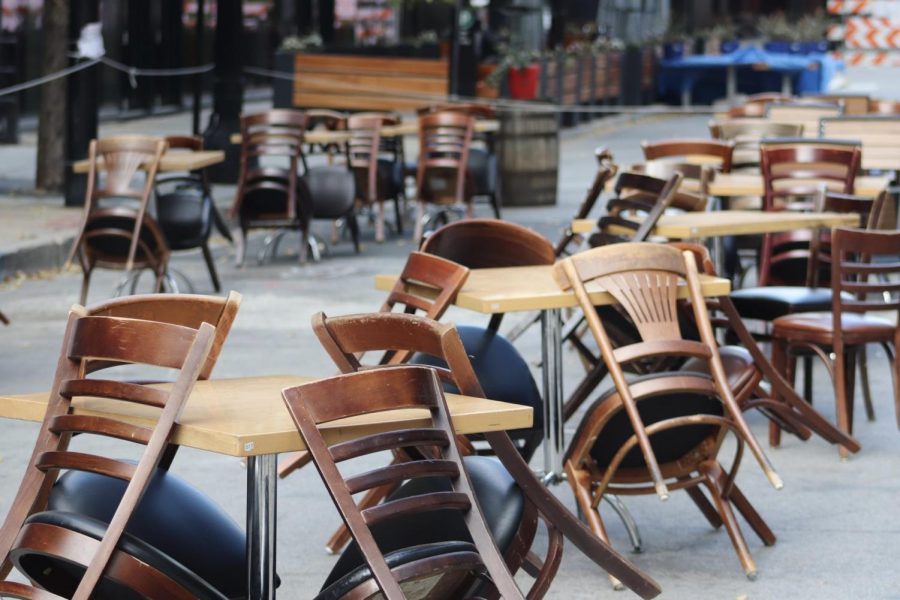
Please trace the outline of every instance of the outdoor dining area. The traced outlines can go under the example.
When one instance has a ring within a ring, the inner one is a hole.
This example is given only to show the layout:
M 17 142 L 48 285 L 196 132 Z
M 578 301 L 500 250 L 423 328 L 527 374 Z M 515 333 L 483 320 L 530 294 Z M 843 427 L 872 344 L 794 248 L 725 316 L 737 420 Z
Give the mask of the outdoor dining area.
M 0 388 L 0 417 L 41 423 L 28 464 L 4 464 L 21 475 L 0 532 L 2 598 L 275 598 L 529 598 L 558 597 L 563 551 L 587 558 L 597 598 L 625 589 L 646 599 L 667 593 L 659 574 L 638 567 L 610 530 L 624 527 L 633 550 L 651 553 L 628 506 L 635 497 L 688 497 L 696 519 L 727 537 L 734 551 L 705 566 L 718 578 L 764 577 L 753 554 L 794 533 L 746 492 L 745 480 L 759 477 L 787 503 L 795 492 L 775 456 L 812 451 L 812 440 L 828 445 L 834 464 L 866 455 L 867 440 L 855 408 L 858 398 L 868 420 L 900 413 L 898 338 L 900 238 L 893 185 L 900 168 L 900 107 L 858 96 L 799 97 L 764 93 L 717 115 L 693 137 L 645 140 L 640 164 L 619 163 L 599 138 L 581 204 L 551 238 L 508 219 L 496 148 L 501 108 L 489 103 L 442 103 L 408 114 L 282 108 L 243 114 L 230 142 L 241 150 L 233 201 L 217 203 L 206 169 L 225 160 L 224 151 L 205 149 L 200 137 L 119 135 L 92 140 L 86 160 L 72 167 L 88 176 L 80 228 L 66 259 L 83 272 L 79 303 L 69 310 L 53 377 L 41 392 L 11 395 Z M 266 293 L 264 286 L 238 288 L 217 270 L 212 237 L 219 236 L 243 273 L 271 264 L 329 265 L 328 247 L 345 244 L 362 261 L 368 244 L 406 243 L 402 270 L 386 269 L 368 283 L 381 300 L 364 312 L 341 314 L 342 299 L 302 308 L 328 369 L 217 378 L 215 365 L 247 338 L 231 335 L 235 320 Z M 297 589 L 281 583 L 294 557 L 274 551 L 286 517 L 305 508 L 277 503 L 278 486 L 315 471 L 333 504 L 335 530 L 330 538 L 303 541 L 337 556 L 331 571 Z M 189 448 L 232 458 L 246 469 L 246 519 L 243 527 L 177 469 Z M 170 258 L 178 251 L 202 260 L 214 295 L 199 294 Z M 91 282 L 96 270 L 120 270 L 113 290 Z M 894 377 L 892 397 L 872 392 L 875 378 Z M 677 537 L 683 553 L 700 543 L 692 533 Z M 671 502 L 658 502 L 652 517 L 664 522 Z M 582 367 L 570 386 L 562 365 Z

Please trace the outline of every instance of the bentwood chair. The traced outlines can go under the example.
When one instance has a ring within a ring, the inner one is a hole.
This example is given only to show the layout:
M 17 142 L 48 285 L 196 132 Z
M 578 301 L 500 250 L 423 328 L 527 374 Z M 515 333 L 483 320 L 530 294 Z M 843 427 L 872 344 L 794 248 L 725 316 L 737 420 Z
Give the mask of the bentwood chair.
M 881 311 L 899 314 L 900 304 L 896 297 L 900 284 L 889 280 L 888 276 L 900 273 L 900 263 L 896 260 L 900 252 L 900 232 L 837 228 L 831 234 L 831 311 L 792 314 L 777 318 L 772 322 L 773 363 L 790 380 L 797 351 L 811 352 L 822 359 L 831 376 L 834 387 L 838 428 L 849 435 L 853 428 L 855 366 L 859 353 L 867 344 L 878 343 L 884 346 L 893 365 L 895 403 L 900 427 L 900 394 L 896 380 L 900 372 L 900 364 L 896 357 L 898 326 L 893 318 L 889 321 L 866 313 Z M 840 456 L 847 457 L 847 450 L 842 447 Z M 885 257 L 885 261 L 876 261 L 877 257 Z
M 371 574 L 374 581 L 359 582 L 353 571 L 334 581 L 330 577 L 317 598 L 369 597 L 378 590 L 389 600 L 403 600 L 413 593 L 418 597 L 453 599 L 471 597 L 469 589 L 480 583 L 506 598 L 524 600 L 496 544 L 475 494 L 473 483 L 454 440 L 454 431 L 436 373 L 424 367 L 396 367 L 343 375 L 285 390 L 283 394 L 286 404 L 324 482 L 353 537 L 364 560 L 358 568 Z M 429 411 L 429 428 L 397 429 L 331 445 L 319 427 L 344 417 L 421 407 Z M 401 541 L 398 547 L 377 543 L 374 530 L 379 524 L 385 529 L 434 510 L 443 512 L 446 519 L 456 518 L 471 541 L 417 542 L 413 540 Z M 446 489 L 413 489 L 413 483 L 407 484 L 408 496 L 369 508 L 359 508 L 352 495 L 378 486 L 408 479 L 418 483 L 422 477 L 436 478 Z M 344 476 L 337 465 L 381 450 L 407 448 L 412 438 L 421 455 L 355 476 Z
M 398 154 L 398 146 L 397 141 L 382 137 L 381 131 L 384 126 L 398 124 L 400 119 L 392 114 L 368 114 L 351 116 L 346 123 L 351 136 L 347 143 L 347 157 L 348 165 L 355 178 L 356 199 L 369 208 L 376 205 L 377 209 L 375 220 L 375 240 L 383 243 L 385 222 L 384 203 L 393 199 L 396 231 L 402 234 L 402 206 L 404 178 L 402 156 Z
M 533 230 L 514 223 L 492 219 L 469 219 L 445 225 L 428 236 L 421 246 L 420 251 L 447 259 L 472 269 L 551 265 L 555 262 L 556 257 L 554 249 L 549 240 Z M 497 332 L 503 317 L 502 312 L 491 316 L 488 331 Z
M 411 252 L 397 281 L 378 312 L 389 313 L 400 310 L 406 314 L 414 314 L 419 310 L 427 318 L 438 320 L 450 306 L 469 275 L 469 269 L 451 261 L 432 255 L 419 252 Z M 308 452 L 301 451 L 290 454 L 279 462 L 278 469 L 278 477 L 284 478 L 294 471 L 308 464 L 311 457 Z M 408 352 L 402 351 L 396 352 L 388 350 L 380 357 L 377 365 L 398 365 L 407 362 L 412 355 Z
M 221 288 L 213 256 L 209 246 L 209 238 L 214 226 L 229 242 L 233 241 L 227 225 L 218 210 L 212 197 L 207 175 L 205 170 L 185 173 L 166 173 L 156 178 L 155 193 L 156 218 L 171 251 L 200 249 L 210 275 L 214 291 L 219 292 Z M 168 152 L 175 150 L 203 151 L 203 139 L 198 136 L 167 136 Z
M 487 197 L 490 203 L 496 219 L 501 219 L 501 198 L 498 188 L 499 179 L 498 174 L 498 161 L 494 146 L 494 137 L 492 133 L 481 133 L 473 132 L 473 143 L 470 148 L 467 164 L 467 176 L 472 182 L 474 197 Z M 470 103 L 454 103 L 435 105 L 418 112 L 424 114 L 439 112 L 457 112 L 472 116 L 477 120 L 488 120 L 496 118 L 496 109 L 489 104 L 468 102 Z
M 747 577 L 755 576 L 757 570 L 731 509 L 736 507 L 767 546 L 775 543 L 775 537 L 734 483 L 744 445 L 748 447 L 776 490 L 782 487 L 781 481 L 750 431 L 733 396 L 718 351 L 701 290 L 693 255 L 665 245 L 641 243 L 597 248 L 570 257 L 558 263 L 554 273 L 561 288 L 573 290 L 599 346 L 615 386 L 590 407 L 566 453 L 565 468 L 578 504 L 597 536 L 609 540 L 597 507 L 604 494 L 654 494 L 665 500 L 670 490 L 685 489 L 714 527 L 725 525 Z M 640 335 L 633 344 L 614 346 L 586 291 L 587 284 L 596 284 L 608 291 L 636 325 Z M 640 377 L 626 379 L 625 364 L 653 360 L 663 354 L 698 358 L 708 361 L 711 376 L 682 371 L 654 373 Z M 700 339 L 696 341 L 683 339 L 678 318 L 677 291 L 686 285 Z M 731 470 L 726 473 L 717 456 L 727 432 L 733 432 L 738 444 Z M 713 499 L 712 506 L 698 486 L 705 486 Z
M 241 155 L 237 189 L 230 214 L 238 219 L 241 232 L 241 242 L 238 253 L 237 263 L 243 266 L 250 230 L 259 228 L 280 230 L 278 234 L 267 241 L 260 255 L 260 263 L 264 260 L 271 246 L 273 257 L 277 251 L 278 242 L 285 230 L 300 231 L 300 261 L 305 263 L 310 242 L 309 234 L 312 206 L 308 191 L 300 178 L 299 170 L 307 171 L 302 149 L 306 118 L 301 111 L 279 109 L 241 117 Z M 275 161 L 287 164 L 274 166 Z
M 223 511 L 185 483 L 161 485 L 157 467 L 193 385 L 201 372 L 214 337 L 214 327 L 204 323 L 196 330 L 174 325 L 130 319 L 88 316 L 77 306 L 70 314 L 50 400 L 38 440 L 15 499 L 0 532 L 0 555 L 4 560 L 3 575 L 14 565 L 36 587 L 4 580 L 0 585 L 0 595 L 21 598 L 205 598 L 221 600 L 243 596 L 246 588 L 245 535 Z M 84 360 L 136 363 L 179 370 L 171 391 L 83 376 Z M 61 470 L 67 472 L 55 485 L 61 486 L 67 474 L 78 470 L 109 479 L 120 492 L 114 498 L 105 497 L 84 505 L 84 512 L 47 503 L 47 497 Z M 72 413 L 72 399 L 85 396 L 102 396 L 111 408 L 136 404 L 159 409 L 158 421 L 151 427 L 132 425 L 111 416 L 88 416 Z M 146 446 L 136 463 L 68 449 L 72 434 L 103 436 Z M 179 513 L 179 528 L 173 528 L 166 516 L 175 506 Z
M 86 300 L 93 270 L 97 267 L 124 270 L 125 276 L 117 289 L 118 296 L 132 276 L 132 271 L 151 270 L 155 276 L 155 292 L 161 292 L 166 278 L 170 253 L 164 236 L 157 223 L 148 212 L 148 206 L 160 160 L 166 149 L 166 142 L 162 139 L 143 136 L 120 136 L 91 141 L 89 148 L 89 169 L 83 219 L 66 263 L 66 268 L 76 257 L 82 266 L 83 276 L 80 298 L 82 305 Z M 138 171 L 143 171 L 144 179 L 139 187 L 134 184 Z M 105 168 L 105 179 L 101 181 L 100 170 Z
M 466 218 L 473 215 L 472 200 L 474 187 L 471 179 L 467 175 L 467 167 L 474 128 L 474 117 L 457 112 L 438 112 L 420 116 L 418 121 L 419 129 L 419 152 L 416 179 L 416 195 L 417 207 L 414 239 L 421 239 L 426 222 L 447 221 L 447 212 L 450 208 L 458 209 L 462 206 Z M 437 204 L 441 209 L 435 216 L 426 218 L 426 204 Z

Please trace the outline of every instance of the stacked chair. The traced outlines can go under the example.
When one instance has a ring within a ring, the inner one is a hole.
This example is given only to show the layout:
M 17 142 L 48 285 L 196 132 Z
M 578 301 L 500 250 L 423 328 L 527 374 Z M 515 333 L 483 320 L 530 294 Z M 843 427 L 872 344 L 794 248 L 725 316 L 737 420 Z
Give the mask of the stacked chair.
M 82 267 L 83 275 L 80 300 L 83 304 L 87 298 L 92 272 L 97 267 L 124 270 L 125 274 L 117 289 L 117 296 L 132 279 L 135 286 L 137 281 L 132 274 L 149 268 L 155 275 L 155 291 L 160 292 L 168 275 L 169 248 L 163 233 L 156 221 L 147 210 L 160 160 L 167 147 L 163 139 L 141 136 L 122 136 L 91 141 L 89 148 L 89 169 L 83 220 L 66 263 L 66 269 L 76 257 Z M 138 171 L 144 171 L 144 180 L 140 188 L 134 185 Z M 101 168 L 105 170 L 105 181 L 101 181 Z

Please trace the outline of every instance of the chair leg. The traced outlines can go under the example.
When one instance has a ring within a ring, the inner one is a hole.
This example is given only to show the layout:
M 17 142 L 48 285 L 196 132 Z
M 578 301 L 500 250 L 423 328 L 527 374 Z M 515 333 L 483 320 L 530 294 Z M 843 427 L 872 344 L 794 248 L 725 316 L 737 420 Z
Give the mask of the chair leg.
M 80 293 L 80 297 L 79 302 L 82 306 L 85 305 L 89 289 L 92 272 L 92 268 L 87 268 L 83 266 L 83 279 Z
M 729 500 L 722 497 L 722 481 L 725 475 L 717 461 L 708 461 L 700 464 L 700 470 L 705 477 L 705 483 L 727 531 L 746 575 L 751 580 L 756 578 L 757 569 L 734 514 Z
M 359 226 L 356 213 L 352 210 L 345 218 L 350 232 L 356 255 L 360 253 Z
M 237 241 L 236 266 L 241 268 L 244 264 L 248 242 L 248 231 L 243 225 L 240 229 L 240 237 Z
M 384 199 L 377 202 L 377 210 L 375 224 L 375 240 L 379 243 L 383 243 L 385 239 L 384 231 L 385 225 L 385 214 Z
M 867 350 L 865 345 L 861 345 L 857 352 L 857 360 L 859 372 L 860 383 L 862 390 L 865 410 L 868 422 L 875 421 L 876 417 L 872 400 L 870 383 L 868 374 L 867 361 Z
M 280 479 L 284 479 L 293 472 L 303 467 L 311 461 L 311 455 L 306 451 L 290 452 L 285 458 L 280 461 L 277 467 L 277 474 Z
M 719 529 L 723 523 L 721 518 L 715 506 L 710 502 L 702 491 L 698 486 L 691 486 L 684 489 L 695 504 L 714 529 Z
M 394 205 L 395 219 L 395 223 L 397 230 L 398 235 L 403 235 L 403 218 L 402 211 L 403 213 L 401 195 L 400 193 L 393 198 Z
M 416 244 L 421 240 L 424 226 L 423 220 L 425 215 L 425 204 L 420 199 L 416 203 L 415 225 L 414 227 L 413 240 Z
M 777 538 L 762 518 L 736 485 L 732 484 L 731 492 L 729 498 L 733 506 L 737 509 L 766 546 L 771 546 L 775 544 Z
M 309 248 L 309 225 L 308 223 L 300 227 L 300 241 L 299 262 L 304 265 L 308 260 Z
M 490 202 L 496 219 L 502 219 L 498 195 L 496 193 L 492 192 L 489 197 L 490 197 Z
M 595 535 L 608 545 L 611 545 L 599 512 L 599 507 L 595 509 L 592 505 L 591 483 L 590 474 L 573 466 L 571 462 L 567 461 L 565 467 L 567 477 L 576 499 L 577 505 L 587 521 L 588 525 Z M 613 576 L 608 575 L 611 583 L 615 589 L 624 589 L 623 584 Z
M 488 326 L 488 330 L 494 332 L 498 331 L 503 318 L 503 313 L 496 313 L 491 316 Z
M 804 387 L 803 391 L 804 399 L 811 403 L 813 400 L 813 356 L 808 355 L 803 357 Z
M 858 349 L 854 348 L 853 350 L 847 353 L 847 361 L 845 367 L 847 408 L 848 416 L 848 423 L 849 431 L 852 431 L 854 423 L 855 407 L 855 379 L 857 359 L 856 353 Z
M 776 372 L 783 377 L 790 384 L 792 380 L 787 377 L 787 364 L 786 349 L 783 341 L 774 338 L 771 343 L 772 345 L 772 365 Z M 769 420 L 769 443 L 770 447 L 776 448 L 780 446 L 781 438 L 781 428 L 775 421 Z M 781 401 L 785 400 L 776 393 L 776 400 Z
M 206 240 L 202 245 L 201 248 L 205 262 L 206 262 L 213 286 L 214 292 L 220 292 L 221 288 L 213 256 Z
M 836 406 L 837 425 L 839 430 L 849 435 L 852 434 L 851 430 L 847 392 L 847 359 L 846 352 L 836 352 L 834 371 L 834 387 Z M 839 448 L 841 459 L 846 460 L 849 455 L 848 451 L 842 446 Z

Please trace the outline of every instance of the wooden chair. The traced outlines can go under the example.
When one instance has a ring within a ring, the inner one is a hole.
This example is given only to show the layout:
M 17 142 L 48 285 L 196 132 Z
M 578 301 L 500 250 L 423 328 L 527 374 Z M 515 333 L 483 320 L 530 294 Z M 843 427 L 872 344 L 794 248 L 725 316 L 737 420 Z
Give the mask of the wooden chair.
M 434 218 L 427 218 L 428 222 L 442 220 L 447 221 L 447 207 L 463 207 L 466 218 L 473 216 L 472 206 L 473 184 L 466 174 L 474 126 L 474 117 L 453 111 L 428 114 L 419 117 L 419 151 L 416 181 L 416 193 L 417 207 L 414 239 L 421 239 L 425 223 L 426 203 L 437 204 L 443 208 Z
M 0 312 L 0 322 L 1 322 L 5 325 L 9 325 L 10 322 L 7 316 L 1 311 Z
M 89 148 L 89 170 L 82 223 L 66 262 L 64 269 L 77 257 L 84 273 L 79 302 L 85 303 L 93 270 L 97 267 L 124 270 L 125 276 L 117 289 L 117 295 L 123 290 L 134 270 L 150 269 L 155 275 L 155 292 L 161 292 L 167 273 L 170 252 L 160 228 L 147 209 L 161 157 L 166 150 L 166 143 L 162 139 L 143 136 L 119 136 L 91 141 Z M 104 206 L 106 199 L 129 200 L 133 205 Z M 134 180 L 139 170 L 144 172 L 144 181 L 140 187 L 134 187 Z M 105 181 L 101 183 L 99 174 L 102 166 L 105 171 Z
M 432 255 L 419 252 L 411 252 L 397 281 L 378 312 L 389 313 L 398 308 L 406 314 L 414 314 L 420 310 L 427 318 L 438 320 L 451 305 L 468 276 L 469 269 L 451 261 Z M 288 454 L 278 465 L 278 477 L 284 478 L 294 471 L 308 464 L 311 457 L 308 452 L 302 451 Z M 412 355 L 408 352 L 387 351 L 379 358 L 378 365 L 398 365 L 407 362 Z
M 819 119 L 837 117 L 843 115 L 843 105 L 839 103 L 819 103 L 796 101 L 794 102 L 774 103 L 768 105 L 765 117 L 768 121 L 776 122 L 799 123 L 803 125 L 804 137 L 809 138 L 818 138 Z
M 348 119 L 347 126 L 351 136 L 347 143 L 348 165 L 355 178 L 357 199 L 362 203 L 371 207 L 377 204 L 377 214 L 375 220 L 375 238 L 377 242 L 384 242 L 384 201 L 392 199 L 394 203 L 395 222 L 398 233 L 403 233 L 401 201 L 403 197 L 402 157 L 397 153 L 398 146 L 396 141 L 381 137 L 381 128 L 386 125 L 395 125 L 400 122 L 396 116 L 385 114 L 370 114 L 359 116 L 353 116 Z
M 349 114 L 339 111 L 319 108 L 304 111 L 306 122 L 305 131 L 321 130 L 326 131 L 346 131 Z M 318 144 L 308 143 L 304 156 L 311 156 L 319 154 L 324 154 L 329 165 L 333 164 L 335 158 L 343 153 L 340 143 L 332 143 Z
M 885 100 L 871 99 L 869 103 L 868 114 L 884 115 L 896 115 L 900 114 L 900 102 Z
M 149 486 L 188 396 L 203 367 L 214 337 L 214 327 L 205 323 L 197 330 L 166 324 L 127 319 L 86 316 L 79 306 L 70 314 L 50 400 L 35 448 L 15 499 L 0 531 L 0 548 L 5 576 L 13 565 L 41 589 L 9 581 L 0 582 L 0 595 L 22 598 L 57 598 L 122 597 L 125 593 L 146 598 L 195 598 L 199 591 L 210 598 L 226 598 L 191 569 L 195 561 L 179 552 L 172 556 L 133 536 L 133 520 Z M 98 521 L 87 515 L 46 509 L 47 497 L 61 470 L 77 470 L 124 482 L 125 489 L 109 521 Z M 170 391 L 83 377 L 83 363 L 86 359 L 147 364 L 178 369 L 178 378 Z M 109 416 L 88 416 L 72 413 L 72 399 L 85 396 L 99 396 L 116 405 L 138 404 L 161 409 L 154 427 L 136 426 Z M 69 438 L 75 433 L 100 435 L 146 446 L 136 464 L 87 453 L 68 451 Z M 154 523 L 155 528 L 165 528 L 165 523 Z
M 241 116 L 241 163 L 236 194 L 231 209 L 231 216 L 238 218 L 242 235 L 237 262 L 242 266 L 245 258 L 249 230 L 258 228 L 282 230 L 298 230 L 301 234 L 300 261 L 305 263 L 309 245 L 309 230 L 312 208 L 308 193 L 300 181 L 298 171 L 307 169 L 302 149 L 306 118 L 302 112 L 291 110 L 272 110 L 268 112 Z M 267 242 L 260 256 L 260 262 L 266 258 L 270 244 L 274 256 L 281 233 Z M 272 161 L 287 161 L 287 166 L 270 166 Z M 269 161 L 266 166 L 259 163 L 262 159 Z
M 703 164 L 710 164 L 722 172 L 730 172 L 732 164 L 732 159 L 734 144 L 729 141 L 698 139 L 670 139 L 654 142 L 643 141 L 641 145 L 646 161 L 656 161 L 663 160 L 677 162 L 703 161 Z
M 878 311 L 900 312 L 900 303 L 895 299 L 900 285 L 887 279 L 889 275 L 900 273 L 900 263 L 896 260 L 900 251 L 900 232 L 836 228 L 831 235 L 831 266 L 832 302 L 830 311 L 786 315 L 772 321 L 773 363 L 790 380 L 794 362 L 793 351 L 798 350 L 811 351 L 822 359 L 829 371 L 834 385 L 838 429 L 850 435 L 853 429 L 854 377 L 858 352 L 870 343 L 881 343 L 888 352 L 895 374 L 900 374 L 900 364 L 896 357 L 897 324 L 893 322 L 870 316 L 866 313 Z M 894 387 L 898 423 L 900 427 L 900 394 L 895 380 Z M 873 261 L 878 256 L 888 257 L 884 262 Z M 840 456 L 847 457 L 847 450 L 842 447 Z
M 866 171 L 900 171 L 900 147 L 895 138 L 900 132 L 900 114 L 891 116 L 872 115 L 868 116 L 846 116 L 820 119 L 820 135 L 826 139 L 847 139 L 859 141 L 862 145 L 860 168 Z
M 524 600 L 492 537 L 454 440 L 454 432 L 438 378 L 431 369 L 419 367 L 396 367 L 340 376 L 284 390 L 283 397 L 320 474 L 374 578 L 360 587 L 348 577 L 330 584 L 324 591 L 334 597 L 366 597 L 379 590 L 388 600 L 404 600 L 412 589 L 436 599 L 468 597 L 467 591 L 483 573 L 489 578 L 487 585 L 505 598 Z M 458 513 L 472 541 L 414 545 L 387 552 L 378 546 L 372 529 L 380 523 L 396 523 L 415 514 L 432 511 L 451 511 L 444 514 Z M 408 428 L 366 436 L 337 444 L 329 444 L 320 429 L 321 425 L 346 417 L 409 408 L 425 408 L 430 414 L 430 428 Z M 449 479 L 450 489 L 444 492 L 427 490 L 396 501 L 361 509 L 352 495 L 386 483 L 429 476 Z M 411 438 L 422 451 L 422 457 L 370 471 L 363 475 L 344 477 L 337 464 L 386 449 L 407 447 Z M 339 595 L 332 587 L 342 589 Z
M 869 107 L 872 100 L 867 94 L 835 93 L 828 93 L 824 94 L 811 94 L 800 97 L 802 101 L 839 104 L 843 106 L 843 114 L 849 116 L 865 115 L 869 113 Z
M 200 249 L 211 278 L 214 291 L 219 292 L 221 288 L 213 256 L 209 246 L 209 238 L 214 226 L 228 241 L 233 242 L 231 234 L 212 197 L 207 175 L 205 170 L 186 173 L 169 173 L 156 177 L 155 189 L 156 218 L 171 251 Z M 194 152 L 203 151 L 203 139 L 198 136 L 169 136 L 165 138 L 169 152 L 183 150 Z
M 714 527 L 725 525 L 748 577 L 754 578 L 757 570 L 732 512 L 732 504 L 740 511 L 767 546 L 775 543 L 775 537 L 733 482 L 745 443 L 776 490 L 783 485 L 743 419 L 724 372 L 702 294 L 693 255 L 668 246 L 644 243 L 619 245 L 589 250 L 560 261 L 554 272 L 562 289 L 573 289 L 613 379 L 614 390 L 600 397 L 587 413 L 566 454 L 565 468 L 579 506 L 599 538 L 608 540 L 597 506 L 604 494 L 655 494 L 666 500 L 670 489 L 688 489 L 691 497 Z M 610 293 L 636 324 L 641 336 L 635 343 L 615 348 L 587 293 L 587 285 L 598 286 Z M 665 355 L 693 357 L 708 360 L 711 377 L 686 372 L 658 373 L 627 381 L 623 365 Z M 677 291 L 686 284 L 701 340 L 683 340 L 677 316 Z M 728 430 L 735 434 L 739 446 L 730 472 L 726 473 L 716 455 Z M 715 506 L 697 488 L 706 485 Z
M 556 258 L 553 246 L 547 239 L 533 230 L 514 223 L 492 219 L 469 219 L 445 225 L 427 237 L 421 247 L 420 251 L 450 260 L 471 269 L 545 265 L 552 265 Z M 502 312 L 491 316 L 488 329 L 494 332 L 498 330 L 503 317 Z
M 364 369 L 357 357 L 363 353 L 383 351 L 387 349 L 403 350 L 439 360 L 433 366 L 443 382 L 454 386 L 460 393 L 475 397 L 486 397 L 486 391 L 482 386 L 457 329 L 452 324 L 442 324 L 424 317 L 386 313 L 329 317 L 321 313 L 313 317 L 313 329 L 322 344 L 343 374 Z M 571 541 L 599 566 L 609 568 L 608 550 L 536 478 L 507 431 L 484 434 L 492 449 L 518 485 L 525 498 L 526 505 L 535 505 L 553 540 L 560 534 Z M 533 597 L 548 585 L 558 559 L 554 541 L 549 548 L 529 597 Z M 333 552 L 341 548 L 347 541 L 345 530 L 332 537 L 327 546 Z M 379 501 L 389 492 L 367 494 L 357 505 L 367 508 Z M 643 595 L 648 591 L 647 582 L 633 579 L 633 573 L 629 585 L 636 593 Z M 511 561 L 508 549 L 504 554 L 511 572 L 515 573 L 522 565 Z M 468 470 L 470 462 L 478 470 L 480 459 L 466 458 Z M 492 505 L 481 497 L 482 506 Z M 593 548 L 584 545 L 588 539 Z
M 726 114 L 727 118 L 732 119 L 764 119 L 766 112 L 766 105 L 762 103 L 753 103 L 749 104 L 741 105 L 729 108 Z

